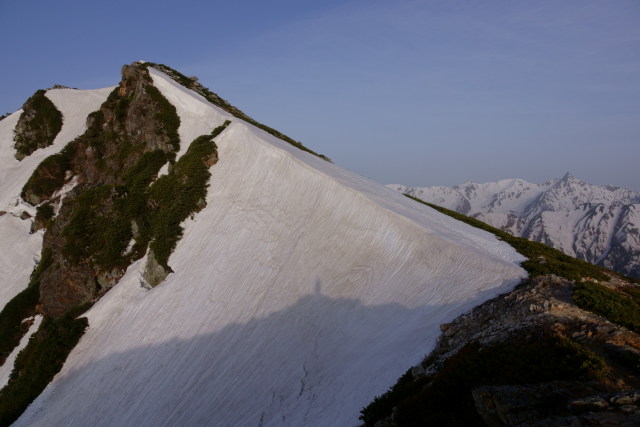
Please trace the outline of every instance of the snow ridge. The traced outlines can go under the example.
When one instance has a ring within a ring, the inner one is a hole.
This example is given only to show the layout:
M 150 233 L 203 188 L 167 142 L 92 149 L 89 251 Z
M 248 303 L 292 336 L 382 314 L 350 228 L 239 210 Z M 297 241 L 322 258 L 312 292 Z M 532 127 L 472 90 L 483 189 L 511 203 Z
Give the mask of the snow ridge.
M 439 334 L 439 324 L 512 287 L 527 275 L 518 265 L 524 258 L 492 235 L 456 221 L 399 194 L 298 149 L 216 108 L 204 99 L 174 83 L 163 73 L 150 69 L 154 84 L 176 108 L 181 120 L 181 151 L 191 142 L 192 136 L 207 133 L 228 118 L 233 121 L 216 139 L 220 161 L 214 165 L 205 208 L 183 224 L 185 231 L 169 261 L 174 271 L 161 285 L 149 290 L 141 286 L 145 258 L 131 265 L 122 279 L 87 313 L 90 327 L 50 385 L 15 425 L 304 425 L 357 425 L 359 410 L 432 349 Z

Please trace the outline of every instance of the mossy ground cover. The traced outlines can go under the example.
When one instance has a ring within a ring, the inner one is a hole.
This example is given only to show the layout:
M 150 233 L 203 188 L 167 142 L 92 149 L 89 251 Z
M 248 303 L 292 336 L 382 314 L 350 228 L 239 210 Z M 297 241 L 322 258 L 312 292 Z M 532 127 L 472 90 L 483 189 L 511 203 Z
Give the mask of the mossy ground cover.
M 61 369 L 69 353 L 76 345 L 88 325 L 87 318 L 76 318 L 90 307 L 86 305 L 70 311 L 62 317 L 55 319 L 45 318 L 37 332 L 31 338 L 27 346 L 18 354 L 8 384 L 0 392 L 0 426 L 8 426 L 19 417 L 26 408 L 44 389 L 53 378 Z
M 385 394 L 377 398 L 361 412 L 361 418 L 368 427 L 391 415 L 393 407 L 397 408 L 394 418 L 399 426 L 460 426 L 485 425 L 475 409 L 471 391 L 476 386 L 498 385 L 529 384 L 557 380 L 591 380 L 603 377 L 607 370 L 605 362 L 599 357 L 575 343 L 559 336 L 542 334 L 530 339 L 520 338 L 483 347 L 471 342 L 445 362 L 443 367 L 433 376 L 419 378 L 416 382 L 408 372 Z
M 156 116 L 156 119 L 163 124 L 164 129 L 158 129 L 158 132 L 168 136 L 174 151 L 178 151 L 180 142 L 178 131 L 180 124 L 180 120 L 177 114 L 176 108 L 165 98 L 155 86 L 149 85 L 145 86 L 145 90 L 150 97 L 154 100 L 160 108 Z
M 573 298 L 577 305 L 585 310 L 590 311 L 603 317 L 614 323 L 624 326 L 640 334 L 640 296 L 636 289 L 629 288 L 626 295 L 622 293 L 614 291 L 602 285 L 588 281 L 574 285 Z
M 48 203 L 43 203 L 36 208 L 36 219 L 39 220 L 43 221 L 47 221 L 53 218 L 54 214 L 54 209 L 52 205 Z
M 30 155 L 39 148 L 44 148 L 52 144 L 55 138 L 62 128 L 63 119 L 62 114 L 46 96 L 46 91 L 40 89 L 25 103 L 35 114 L 32 119 L 24 123 L 27 132 L 20 133 L 16 133 L 15 138 L 15 146 L 18 158 L 20 159 Z M 21 121 L 27 112 L 25 111 L 21 116 Z
M 169 269 L 168 259 L 182 233 L 181 222 L 198 209 L 198 204 L 206 198 L 206 191 L 210 175 L 207 160 L 216 154 L 216 146 L 213 140 L 230 122 L 226 122 L 208 135 L 201 136 L 192 142 L 187 152 L 170 168 L 169 173 L 156 179 L 159 170 L 167 161 L 167 154 L 160 150 L 145 153 L 124 178 L 124 184 L 118 186 L 106 185 L 85 189 L 76 198 L 72 217 L 62 234 L 67 238 L 63 250 L 64 255 L 73 261 L 90 260 L 102 271 L 108 271 L 113 268 L 123 268 L 144 254 L 148 244 L 162 266 Z M 133 237 L 136 241 L 133 251 L 124 252 Z M 137 236 L 133 235 L 132 222 L 136 223 L 138 230 Z
M 76 149 L 76 142 L 70 142 L 59 152 L 48 157 L 41 162 L 22 189 L 21 193 L 21 197 L 34 205 L 39 203 L 41 199 L 50 197 L 53 193 L 64 185 L 67 171 L 71 170 L 73 157 Z
M 51 249 L 43 249 L 41 259 L 37 267 L 33 273 L 29 284 L 26 289 L 21 292 L 6 304 L 0 313 L 0 363 L 4 363 L 4 361 L 18 344 L 21 339 L 28 330 L 28 326 L 22 321 L 35 314 L 35 308 L 39 300 L 39 292 L 40 276 L 42 272 L 51 265 L 52 259 Z
M 160 265 L 169 270 L 168 259 L 177 242 L 182 236 L 183 229 L 180 224 L 190 215 L 199 209 L 199 204 L 205 201 L 208 183 L 211 176 L 208 163 L 212 159 L 217 157 L 217 148 L 213 140 L 231 123 L 227 122 L 213 130 L 211 134 L 198 137 L 190 145 L 188 150 L 170 169 L 169 173 L 155 181 L 150 187 L 148 206 L 157 207 L 150 211 L 149 220 L 152 235 L 150 247 Z

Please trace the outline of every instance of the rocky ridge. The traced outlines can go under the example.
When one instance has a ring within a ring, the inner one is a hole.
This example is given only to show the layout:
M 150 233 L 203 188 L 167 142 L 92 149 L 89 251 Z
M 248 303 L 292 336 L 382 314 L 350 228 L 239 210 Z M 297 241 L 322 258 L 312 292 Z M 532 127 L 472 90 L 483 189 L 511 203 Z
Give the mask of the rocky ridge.
M 161 118 L 163 104 L 153 95 L 151 81 L 144 71 L 134 66 L 124 66 L 122 70 L 122 81 L 97 112 L 90 114 L 87 120 L 87 132 L 66 146 L 60 154 L 52 156 L 41 163 L 23 189 L 23 198 L 34 205 L 50 204 L 57 213 L 44 236 L 43 248 L 52 252 L 52 265 L 41 274 L 40 295 L 41 309 L 46 315 L 60 316 L 70 308 L 88 301 L 110 288 L 124 274 L 124 260 L 118 265 L 109 265 L 97 259 L 83 259 L 70 255 L 69 245 L 91 246 L 82 235 L 74 235 L 70 231 L 80 218 L 81 206 L 90 205 L 82 209 L 91 209 L 107 218 L 116 216 L 116 205 L 123 195 L 119 193 L 126 190 L 125 179 L 138 164 L 146 153 L 156 152 L 167 161 L 179 147 L 170 127 Z M 103 186 L 111 186 L 111 194 L 95 194 Z M 60 190 L 67 183 L 74 183 L 61 198 Z M 134 256 L 141 257 L 143 248 L 135 247 Z M 110 239 L 123 239 L 116 235 Z M 103 222 L 100 227 L 109 226 Z
M 549 336 L 577 346 L 593 355 L 587 360 L 596 367 L 603 360 L 607 367 L 596 376 L 582 375 L 570 382 L 565 378 L 550 380 L 540 373 L 540 382 L 510 383 L 495 379 L 489 381 L 497 384 L 474 384 L 471 389 L 457 388 L 458 400 L 451 404 L 477 412 L 475 423 L 483 422 L 489 426 L 581 426 L 638 425 L 640 418 L 640 335 L 577 306 L 572 296 L 574 282 L 553 275 L 535 277 L 521 284 L 511 292 L 492 299 L 449 323 L 440 325 L 442 333 L 434 350 L 421 364 L 410 369 L 397 384 L 414 384 L 415 390 L 409 394 L 429 393 L 431 388 L 444 387 L 442 377 L 453 369 L 465 369 L 465 361 L 487 356 L 486 349 L 525 346 L 529 343 L 542 346 Z M 421 398 L 405 396 L 394 404 L 393 413 L 386 418 L 375 423 L 376 427 L 415 425 L 415 401 Z M 603 285 L 611 289 L 634 287 L 623 278 L 615 277 Z M 454 416 L 444 425 L 465 425 Z M 513 369 L 507 362 L 502 368 L 508 373 Z M 483 369 L 480 363 L 472 369 Z

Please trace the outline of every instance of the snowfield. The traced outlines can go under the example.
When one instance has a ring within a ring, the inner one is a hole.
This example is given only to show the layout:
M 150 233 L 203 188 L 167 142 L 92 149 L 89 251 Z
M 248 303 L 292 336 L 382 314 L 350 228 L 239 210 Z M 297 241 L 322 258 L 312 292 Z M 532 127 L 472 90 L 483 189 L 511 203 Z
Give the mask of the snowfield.
M 524 258 L 492 235 L 446 217 L 387 188 L 305 153 L 234 117 L 230 126 L 216 138 L 220 161 L 213 167 L 206 208 L 185 222 L 185 234 L 168 262 L 174 271 L 161 285 L 149 290 L 141 285 L 145 258 L 131 265 L 122 280 L 87 313 L 90 326 L 52 383 L 15 424 L 19 426 L 61 425 L 124 426 L 212 425 L 221 426 L 356 426 L 360 409 L 389 388 L 410 366 L 418 363 L 431 350 L 440 331 L 438 326 L 497 294 L 507 291 L 527 275 L 518 265 Z M 181 153 L 192 139 L 219 126 L 229 115 L 169 80 L 165 74 L 151 70 L 154 83 L 176 107 L 181 120 Z

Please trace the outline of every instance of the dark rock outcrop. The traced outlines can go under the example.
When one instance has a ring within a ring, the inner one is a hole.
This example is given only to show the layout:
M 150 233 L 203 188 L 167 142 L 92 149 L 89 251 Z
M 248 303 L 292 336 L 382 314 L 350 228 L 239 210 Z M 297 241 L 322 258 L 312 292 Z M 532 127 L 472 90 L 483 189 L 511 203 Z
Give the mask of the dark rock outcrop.
M 38 167 L 23 190 L 23 198 L 34 204 L 52 200 L 55 192 L 74 178 L 78 184 L 64 197 L 58 214 L 44 236 L 44 247 L 53 250 L 53 265 L 42 273 L 40 287 L 42 310 L 47 316 L 58 317 L 72 307 L 95 298 L 119 280 L 130 261 L 143 255 L 143 245 L 136 246 L 128 258 L 121 256 L 119 246 L 131 239 L 130 220 L 122 215 L 132 215 L 131 210 L 145 210 L 144 206 L 135 203 L 135 195 L 128 194 L 134 189 L 146 186 L 162 164 L 172 160 L 179 147 L 178 131 L 179 121 L 175 109 L 154 87 L 146 69 L 135 64 L 122 67 L 122 80 L 99 110 L 89 115 L 86 132 L 68 145 L 62 152 L 49 158 Z M 104 243 L 96 242 L 95 232 L 100 232 Z M 114 244 L 110 253 L 102 247 Z M 123 228 L 120 222 L 126 222 L 127 227 Z
M 24 103 L 22 112 L 15 129 L 15 139 L 16 159 L 21 160 L 38 149 L 47 147 L 52 144 L 55 138 L 62 128 L 62 123 L 63 119 L 62 114 L 46 96 L 44 90 L 39 90 Z
M 426 417 L 444 425 L 461 425 L 462 419 L 467 425 L 484 423 L 489 426 L 581 426 L 640 425 L 640 334 L 578 307 L 573 299 L 574 282 L 552 275 L 527 280 L 509 293 L 496 297 L 449 323 L 441 325 L 442 333 L 435 348 L 422 364 L 411 368 L 388 394 L 378 398 L 379 403 L 389 398 L 386 408 L 393 408 L 380 422 L 389 426 L 416 425 L 424 421 L 425 412 L 446 411 L 439 415 Z M 638 289 L 624 279 L 614 276 L 604 285 L 611 289 Z M 435 401 L 443 403 L 424 410 L 424 402 Z M 484 361 L 495 357 L 499 362 Z M 457 407 L 459 412 L 451 412 L 451 407 Z
M 640 411 L 637 404 L 640 399 L 640 391 L 636 390 L 608 393 L 597 393 L 597 384 L 594 389 L 589 384 L 556 382 L 528 385 L 486 386 L 475 388 L 472 393 L 478 412 L 488 427 L 513 426 L 583 426 L 640 426 Z
M 143 273 L 143 278 L 146 284 L 152 287 L 154 287 L 161 283 L 168 276 L 169 272 L 157 261 L 153 251 L 149 251 L 147 263 L 145 269 Z

